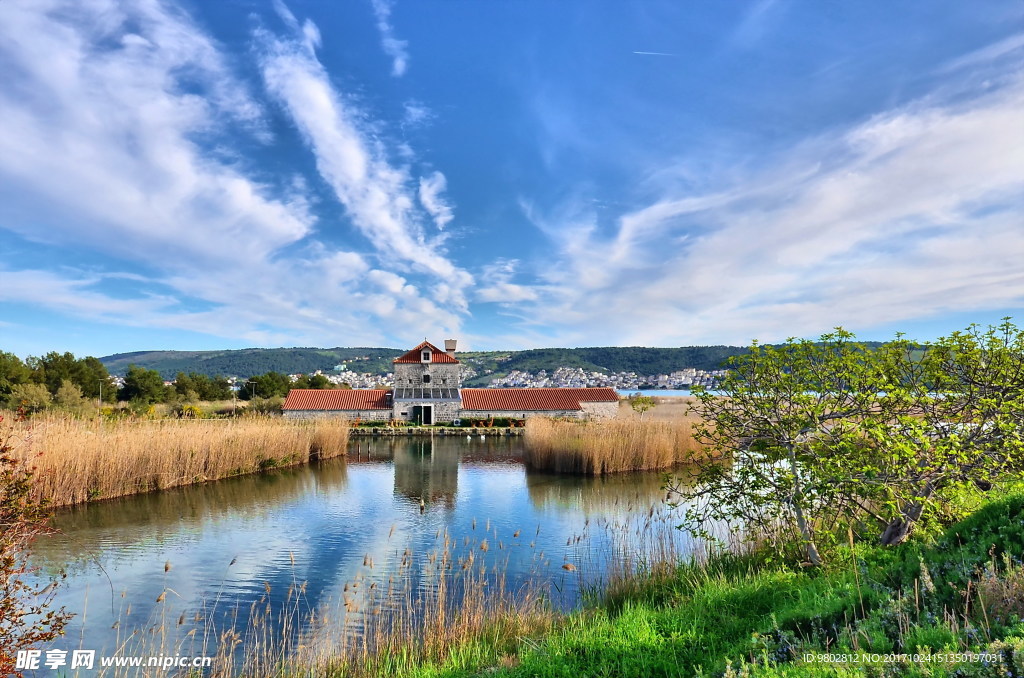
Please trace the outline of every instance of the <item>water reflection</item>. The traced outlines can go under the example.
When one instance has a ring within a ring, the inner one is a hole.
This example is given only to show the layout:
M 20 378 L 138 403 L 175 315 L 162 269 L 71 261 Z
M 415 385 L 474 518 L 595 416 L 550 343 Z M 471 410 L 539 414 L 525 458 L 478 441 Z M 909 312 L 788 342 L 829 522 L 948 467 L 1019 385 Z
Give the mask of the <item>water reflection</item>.
M 439 576 L 449 579 L 454 591 L 463 572 L 480 572 L 514 591 L 525 585 L 548 587 L 552 603 L 566 608 L 577 603 L 579 589 L 602 578 L 618 554 L 650 538 L 652 514 L 663 496 L 660 474 L 627 474 L 601 479 L 527 473 L 522 464 L 521 438 L 437 437 L 354 439 L 347 460 L 330 460 L 317 465 L 100 503 L 63 512 L 54 520 L 61 533 L 39 541 L 34 562 L 51 572 L 66 568 L 70 575 L 57 600 L 78 615 L 67 637 L 52 647 L 106 650 L 119 646 L 131 629 L 148 629 L 146 637 L 168 648 L 185 643 L 205 643 L 204 653 L 212 654 L 225 627 L 250 628 L 255 613 L 278 621 L 287 609 L 301 618 L 339 619 L 343 628 L 369 612 L 353 593 L 358 591 L 396 589 L 416 592 L 425 600 L 435 593 Z M 303 626 L 293 626 L 289 634 L 310 636 Z M 438 568 L 446 558 L 451 569 Z

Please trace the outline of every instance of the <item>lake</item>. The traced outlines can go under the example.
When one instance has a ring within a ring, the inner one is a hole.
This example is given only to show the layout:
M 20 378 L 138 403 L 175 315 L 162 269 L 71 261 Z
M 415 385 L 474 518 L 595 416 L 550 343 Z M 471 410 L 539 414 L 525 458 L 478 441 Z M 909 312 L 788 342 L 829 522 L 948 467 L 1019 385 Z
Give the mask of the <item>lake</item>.
M 460 577 L 473 572 L 515 595 L 528 589 L 546 595 L 555 607 L 566 610 L 580 605 L 581 592 L 601 584 L 610 572 L 629 566 L 629 559 L 668 544 L 681 554 L 694 547 L 689 535 L 672 527 L 680 516 L 663 512 L 662 474 L 626 474 L 605 478 L 585 478 L 535 473 L 523 467 L 521 438 L 466 437 L 365 438 L 352 441 L 347 457 L 309 466 L 92 504 L 60 512 L 52 523 L 60 532 L 37 541 L 33 563 L 47 573 L 66 572 L 67 578 L 58 590 L 57 603 L 75 614 L 66 634 L 51 646 L 63 650 L 86 649 L 109 655 L 124 644 L 142 654 L 194 651 L 214 655 L 225 628 L 250 629 L 255 616 L 276 627 L 285 612 L 293 614 L 288 633 L 329 643 L 358 630 L 363 615 L 390 604 L 380 593 L 388 588 L 418 595 L 436 589 L 440 577 L 457 586 Z M 314 629 L 301 619 L 330 620 Z

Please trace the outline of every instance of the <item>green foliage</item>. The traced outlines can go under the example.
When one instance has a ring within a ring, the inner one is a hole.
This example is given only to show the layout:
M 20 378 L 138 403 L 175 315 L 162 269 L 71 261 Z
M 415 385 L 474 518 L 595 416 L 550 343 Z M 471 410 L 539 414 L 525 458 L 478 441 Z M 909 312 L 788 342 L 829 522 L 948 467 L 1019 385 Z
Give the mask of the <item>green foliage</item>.
M 331 388 L 334 386 L 324 374 L 314 374 L 312 375 L 302 375 L 292 383 L 292 388 L 325 389 Z
M 123 374 L 130 365 L 134 364 L 158 371 L 164 379 L 173 379 L 177 373 L 233 376 L 239 378 L 248 378 L 253 375 L 277 372 L 288 374 L 306 374 L 318 371 L 328 371 L 338 364 L 346 363 L 355 371 L 382 374 L 391 371 L 391 361 L 406 351 L 397 349 L 361 347 L 347 348 L 338 347 L 329 349 L 309 348 L 249 349 L 217 351 L 148 351 L 111 355 L 101 359 L 113 374 Z
M 124 381 L 124 384 L 118 393 L 119 398 L 123 400 L 149 404 L 167 400 L 168 390 L 158 372 L 133 365 L 128 368 Z
M 698 500 L 687 510 L 687 519 L 696 526 L 711 520 L 737 522 L 766 531 L 782 526 L 799 535 L 811 563 L 820 564 L 819 541 L 830 533 L 818 530 L 866 521 L 878 525 L 878 539 L 887 545 L 904 541 L 916 526 L 949 516 L 949 509 L 974 487 L 987 487 L 1005 475 L 1024 469 L 1024 333 L 1007 322 L 999 327 L 956 333 L 929 346 L 921 357 L 919 347 L 899 338 L 874 348 L 854 341 L 853 335 L 840 329 L 816 342 L 794 339 L 779 347 L 753 345 L 748 353 L 730 360 L 731 370 L 721 384 L 725 399 L 698 390 L 699 439 L 712 450 L 733 460 L 731 464 L 704 462 L 695 485 L 679 484 L 681 494 Z
M 252 399 L 246 409 L 247 412 L 263 415 L 277 415 L 281 414 L 282 410 L 283 401 L 281 397 L 271 397 L 267 398 L 257 397 Z
M 63 408 L 72 409 L 80 407 L 84 400 L 81 387 L 66 379 L 63 381 L 54 398 L 54 402 Z
M 269 398 L 284 397 L 293 386 L 288 375 L 277 372 L 267 372 L 267 373 L 253 377 L 246 382 L 241 384 L 238 393 L 239 399 L 248 400 L 254 398 Z
M 40 358 L 30 358 L 27 365 L 32 369 L 31 380 L 36 383 L 44 384 L 52 395 L 55 395 L 65 381 L 69 381 L 79 387 L 86 398 L 98 398 L 102 388 L 105 401 L 114 402 L 115 391 L 106 367 L 95 357 L 87 357 L 79 359 L 69 352 L 62 353 L 50 352 Z
M 950 564 L 971 561 L 978 545 L 956 543 L 956 534 L 1010 535 L 1005 542 L 1013 559 L 1024 557 L 1024 541 L 1013 541 L 1021 521 L 1024 498 L 1018 496 L 986 506 L 983 512 L 951 528 L 941 542 L 929 547 L 913 541 L 893 549 L 862 545 L 826 568 L 807 569 L 773 558 L 777 544 L 769 544 L 744 556 L 723 552 L 702 563 L 690 562 L 638 574 L 613 596 L 584 611 L 570 615 L 543 637 L 525 639 L 510 659 L 504 646 L 487 644 L 488 634 L 469 653 L 455 648 L 442 663 L 412 666 L 396 675 L 421 677 L 490 675 L 503 678 L 561 677 L 565 678 L 670 676 L 777 677 L 856 676 L 946 678 L 1021 676 L 1024 669 L 1024 619 L 1005 625 L 989 624 L 977 603 L 978 569 L 971 574 L 970 596 L 966 584 L 944 602 L 935 587 L 922 582 L 921 562 Z M 867 659 L 871 653 L 942 655 L 942 659 L 915 662 L 912 658 L 836 663 L 805 659 L 806 655 L 856 656 Z M 903 552 L 917 561 L 917 576 L 906 581 L 897 576 Z M 987 653 L 993 660 L 954 662 L 957 653 Z M 506 668 L 494 668 L 499 656 Z
M 175 376 L 174 390 L 179 398 L 183 398 L 187 401 L 199 400 L 206 401 L 228 400 L 232 398 L 232 389 L 229 381 L 223 377 L 210 377 L 204 374 L 193 372 L 187 374 L 180 372 Z
M 38 412 L 47 408 L 52 400 L 50 393 L 43 384 L 25 383 L 13 387 L 7 399 L 7 405 L 12 409 L 22 409 L 28 413 Z
M 642 419 L 645 413 L 656 406 L 656 402 L 654 398 L 637 393 L 629 398 L 629 402 L 631 407 L 635 412 L 639 413 Z
M 31 371 L 27 365 L 17 356 L 12 353 L 0 351 L 0 397 L 9 395 L 15 386 L 29 382 L 31 375 Z
M 504 417 L 492 417 L 483 419 L 471 418 L 464 418 L 460 420 L 460 427 L 497 427 L 501 428 L 512 427 L 521 427 L 525 425 L 525 420 L 521 419 Z

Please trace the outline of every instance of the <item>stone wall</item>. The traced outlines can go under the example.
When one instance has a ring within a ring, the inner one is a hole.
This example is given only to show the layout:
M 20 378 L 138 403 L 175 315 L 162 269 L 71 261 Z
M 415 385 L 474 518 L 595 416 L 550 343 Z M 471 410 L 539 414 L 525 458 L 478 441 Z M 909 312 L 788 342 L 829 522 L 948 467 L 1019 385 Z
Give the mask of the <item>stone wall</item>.
M 581 405 L 585 417 L 599 419 L 612 418 L 617 416 L 620 404 L 616 401 L 608 402 L 600 402 L 582 402 Z
M 394 388 L 422 387 L 445 388 L 461 388 L 461 364 L 455 363 L 396 363 L 394 367 Z M 429 382 L 423 381 L 425 374 L 430 376 Z
M 578 418 L 584 414 L 579 410 L 557 411 L 520 411 L 498 410 L 491 411 L 483 410 L 461 410 L 459 414 L 459 418 L 466 419 L 479 419 L 500 418 L 523 419 L 540 416 L 541 417 Z
M 283 416 L 288 419 L 342 418 L 352 420 L 360 419 L 362 421 L 388 421 L 391 417 L 391 410 L 376 410 L 287 410 L 283 412 Z

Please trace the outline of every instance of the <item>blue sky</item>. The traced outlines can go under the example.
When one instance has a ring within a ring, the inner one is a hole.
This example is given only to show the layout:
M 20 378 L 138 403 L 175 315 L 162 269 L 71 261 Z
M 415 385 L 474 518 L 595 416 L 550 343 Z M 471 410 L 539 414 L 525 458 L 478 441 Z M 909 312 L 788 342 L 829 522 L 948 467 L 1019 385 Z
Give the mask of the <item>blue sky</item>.
M 423 338 L 458 337 L 466 350 L 551 346 L 736 344 L 817 335 L 839 325 L 875 340 L 900 331 L 922 339 L 1024 313 L 1024 3 L 886 2 L 531 0 L 349 0 L 341 1 L 3 0 L 0 9 L 0 348 L 25 356 L 55 350 L 97 355 L 134 350 L 292 346 L 413 345 Z

